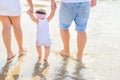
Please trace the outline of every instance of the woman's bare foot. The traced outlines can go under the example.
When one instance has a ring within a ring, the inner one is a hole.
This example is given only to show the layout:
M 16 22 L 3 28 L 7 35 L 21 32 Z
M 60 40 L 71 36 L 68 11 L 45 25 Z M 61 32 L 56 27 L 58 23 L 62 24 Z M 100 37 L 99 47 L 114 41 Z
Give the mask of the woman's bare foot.
M 16 55 L 12 55 L 8 57 L 7 56 L 7 61 L 12 60 L 15 56 Z
M 24 53 L 28 51 L 25 49 L 20 49 L 19 52 L 19 56 L 26 54 Z
M 9 51 L 8 53 L 7 51 L 7 59 L 9 59 L 13 56 L 15 55 L 11 52 L 13 51 Z

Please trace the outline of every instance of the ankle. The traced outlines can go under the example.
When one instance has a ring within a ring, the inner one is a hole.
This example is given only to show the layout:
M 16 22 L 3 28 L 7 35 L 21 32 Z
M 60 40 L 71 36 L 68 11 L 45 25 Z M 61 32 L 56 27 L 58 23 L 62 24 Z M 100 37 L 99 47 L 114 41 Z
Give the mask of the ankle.
M 21 47 L 19 47 L 19 51 L 26 51 L 28 49 Z
M 38 57 L 41 58 L 42 58 L 42 55 L 38 54 Z
M 13 55 L 13 52 L 11 51 L 7 51 L 7 55 L 9 56 Z
M 23 48 L 23 47 L 19 47 L 19 51 L 24 49 Z
M 70 52 L 71 51 L 67 50 L 64 49 L 60 51 L 63 53 L 65 53 L 69 54 Z
M 44 59 L 44 62 L 47 62 L 47 59 Z
M 80 62 L 82 62 L 82 57 L 78 57 L 78 55 L 76 60 Z

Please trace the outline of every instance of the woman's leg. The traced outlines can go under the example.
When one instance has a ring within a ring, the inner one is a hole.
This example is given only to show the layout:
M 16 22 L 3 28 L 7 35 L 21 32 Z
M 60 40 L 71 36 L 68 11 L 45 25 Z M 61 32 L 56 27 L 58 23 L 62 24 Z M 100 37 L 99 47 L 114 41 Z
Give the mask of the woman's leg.
M 13 26 L 14 34 L 18 45 L 19 51 L 19 55 L 24 54 L 25 50 L 23 48 L 23 36 L 21 26 L 20 20 L 20 16 L 11 16 L 10 19 Z
M 0 20 L 2 24 L 3 28 L 2 33 L 3 40 L 7 51 L 7 58 L 11 58 L 13 55 L 13 53 L 11 49 L 11 23 L 9 17 L 5 16 L 0 16 Z

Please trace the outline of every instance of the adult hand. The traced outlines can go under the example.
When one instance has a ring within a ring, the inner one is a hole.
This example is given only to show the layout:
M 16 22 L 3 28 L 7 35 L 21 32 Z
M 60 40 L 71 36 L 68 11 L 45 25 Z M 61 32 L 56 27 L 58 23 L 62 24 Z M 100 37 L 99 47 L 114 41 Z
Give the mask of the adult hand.
M 33 14 L 34 10 L 33 9 L 33 5 L 32 0 L 27 0 L 29 7 L 30 7 L 27 11 L 27 13 Z
M 91 0 L 91 7 L 92 7 L 96 6 L 97 1 L 95 0 Z
M 33 8 L 29 8 L 27 11 L 27 13 L 32 14 L 33 14 L 34 11 Z
M 56 2 L 53 0 L 51 2 L 51 9 L 57 8 Z

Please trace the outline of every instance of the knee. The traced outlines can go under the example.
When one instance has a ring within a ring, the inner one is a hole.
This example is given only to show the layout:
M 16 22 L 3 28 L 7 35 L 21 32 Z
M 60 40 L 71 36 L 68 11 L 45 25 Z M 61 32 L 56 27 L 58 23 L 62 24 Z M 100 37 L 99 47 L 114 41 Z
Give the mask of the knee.
M 3 26 L 3 30 L 11 30 L 11 26 L 9 25 L 4 24 Z
M 16 30 L 21 30 L 21 26 L 18 24 L 13 24 L 13 29 Z

